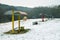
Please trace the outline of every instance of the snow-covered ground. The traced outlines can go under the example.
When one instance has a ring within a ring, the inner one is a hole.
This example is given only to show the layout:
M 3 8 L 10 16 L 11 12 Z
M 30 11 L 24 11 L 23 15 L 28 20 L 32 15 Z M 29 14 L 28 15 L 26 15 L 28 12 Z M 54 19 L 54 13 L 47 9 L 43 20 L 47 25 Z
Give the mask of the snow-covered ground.
M 47 19 L 49 20 L 45 22 L 41 22 L 41 19 L 29 19 L 26 21 L 22 21 L 21 19 L 21 26 L 25 26 L 23 27 L 31 29 L 30 31 L 24 34 L 15 34 L 17 35 L 13 34 L 15 35 L 5 34 L 3 33 L 9 30 L 11 30 L 12 26 L 11 28 L 12 24 L 11 26 L 12 23 L 11 22 L 5 23 L 0 24 L 0 40 L 60 40 L 60 19 L 51 19 L 53 20 L 49 19 Z M 38 23 L 38 25 L 33 25 L 33 21 L 34 22 L 37 21 Z M 15 28 L 17 28 L 17 25 L 18 27 L 17 21 L 15 21 Z

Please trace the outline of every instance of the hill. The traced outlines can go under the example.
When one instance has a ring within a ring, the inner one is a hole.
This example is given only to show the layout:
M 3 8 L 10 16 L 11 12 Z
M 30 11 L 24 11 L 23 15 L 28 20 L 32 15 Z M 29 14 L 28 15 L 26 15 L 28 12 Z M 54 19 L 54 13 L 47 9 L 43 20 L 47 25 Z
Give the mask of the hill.
M 3 4 L 0 4 L 0 23 L 3 22 L 7 22 L 11 21 L 11 15 L 3 15 L 7 12 L 9 13 L 7 14 L 9 14 L 11 13 L 7 11 L 10 11 L 11 11 L 13 7 L 14 11 L 22 11 L 28 13 L 28 15 L 27 15 L 29 19 L 32 18 L 41 18 L 42 15 L 39 14 L 44 14 L 44 17 L 49 18 L 53 18 L 51 17 L 56 18 L 60 18 L 60 5 L 52 7 L 39 7 L 31 8 L 19 6 L 11 6 Z M 16 17 L 17 19 L 17 15 L 15 15 L 15 20 L 17 20 Z M 22 14 L 21 16 L 21 20 L 23 18 Z
M 13 7 L 14 11 L 21 11 L 29 13 L 28 12 L 32 9 L 30 8 L 24 7 L 18 6 L 20 7 L 16 6 L 11 6 L 3 4 L 0 4 L 0 24 L 2 22 L 6 22 L 11 21 L 11 15 L 4 15 L 6 11 L 7 12 L 11 10 L 12 10 Z M 15 16 L 16 16 L 16 15 L 15 14 Z

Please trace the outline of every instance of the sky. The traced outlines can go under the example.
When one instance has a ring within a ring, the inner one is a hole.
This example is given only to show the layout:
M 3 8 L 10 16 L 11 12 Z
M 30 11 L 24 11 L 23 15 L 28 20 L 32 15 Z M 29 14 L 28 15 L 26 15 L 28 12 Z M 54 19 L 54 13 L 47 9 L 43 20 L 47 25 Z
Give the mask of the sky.
M 59 5 L 60 4 L 60 0 L 0 0 L 0 3 L 9 5 L 14 6 L 20 6 L 29 7 L 34 8 L 32 7 L 44 6 L 48 6 Z

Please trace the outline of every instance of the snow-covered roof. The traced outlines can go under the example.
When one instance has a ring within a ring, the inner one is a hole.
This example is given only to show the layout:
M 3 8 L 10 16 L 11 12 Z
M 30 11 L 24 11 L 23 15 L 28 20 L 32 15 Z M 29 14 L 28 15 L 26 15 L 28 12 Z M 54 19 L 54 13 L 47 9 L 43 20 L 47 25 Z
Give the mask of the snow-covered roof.
M 27 13 L 22 11 L 14 11 L 14 13 L 18 12 L 23 15 L 27 15 Z M 12 10 L 8 11 L 3 14 L 8 15 L 12 15 Z

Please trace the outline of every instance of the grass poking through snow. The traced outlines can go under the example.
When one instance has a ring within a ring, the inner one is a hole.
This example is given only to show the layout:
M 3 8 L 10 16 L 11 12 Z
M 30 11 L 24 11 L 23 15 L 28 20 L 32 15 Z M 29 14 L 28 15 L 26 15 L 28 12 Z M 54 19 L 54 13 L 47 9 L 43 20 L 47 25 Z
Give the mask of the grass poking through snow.
M 15 30 L 14 29 L 14 33 L 12 33 L 12 30 L 8 31 L 9 32 L 4 32 L 4 34 L 21 34 L 27 33 L 30 29 L 25 29 L 23 30 L 19 30 L 21 31 Z

